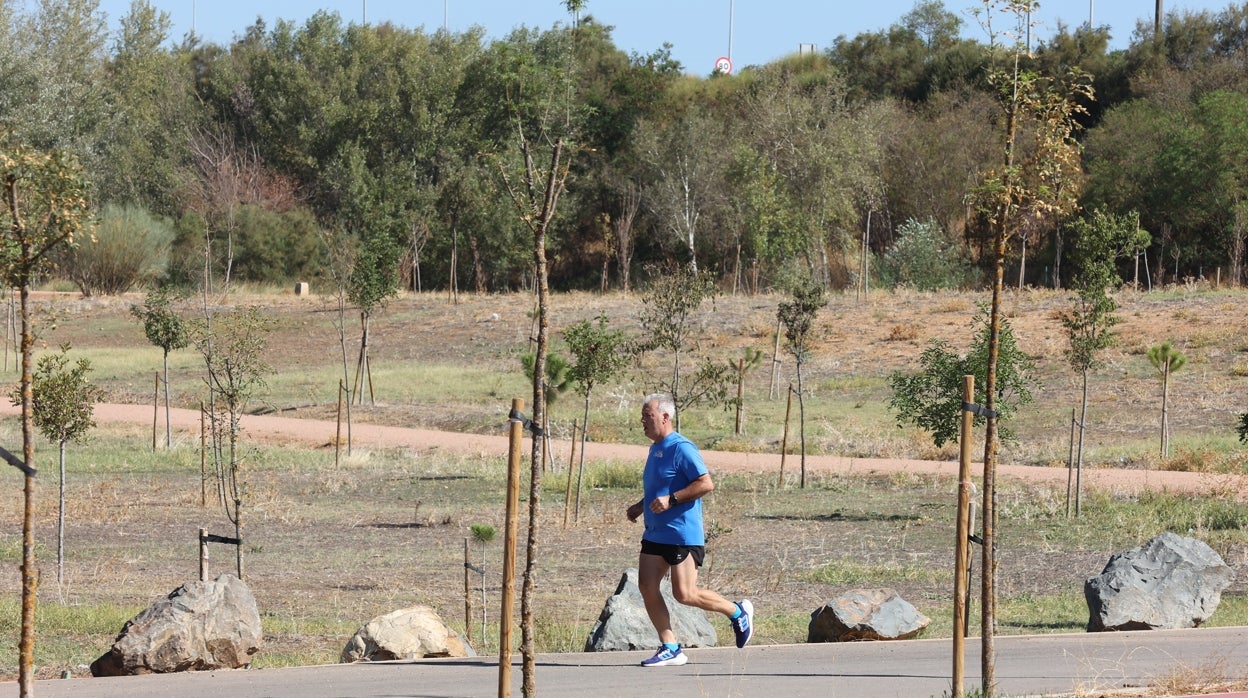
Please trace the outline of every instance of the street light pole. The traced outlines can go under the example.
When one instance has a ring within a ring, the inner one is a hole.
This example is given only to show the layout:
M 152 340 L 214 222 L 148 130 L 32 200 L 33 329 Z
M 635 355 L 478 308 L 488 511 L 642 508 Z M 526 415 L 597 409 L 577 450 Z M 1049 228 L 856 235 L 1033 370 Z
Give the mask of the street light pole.
M 729 24 L 728 47 L 727 55 L 730 62 L 732 61 L 733 51 L 732 53 L 733 43 L 733 27 L 734 5 L 734 0 L 730 0 L 729 5 L 730 10 L 729 15 Z

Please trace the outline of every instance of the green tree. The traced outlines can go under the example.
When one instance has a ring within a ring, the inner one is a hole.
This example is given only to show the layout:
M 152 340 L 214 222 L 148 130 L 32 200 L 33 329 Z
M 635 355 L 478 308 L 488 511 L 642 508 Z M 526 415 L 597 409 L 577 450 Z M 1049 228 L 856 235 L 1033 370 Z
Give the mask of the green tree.
M 164 400 L 166 415 L 166 447 L 171 449 L 171 422 L 168 372 L 168 356 L 171 351 L 187 348 L 191 340 L 188 326 L 172 308 L 173 299 L 168 289 L 158 288 L 147 292 L 142 306 L 131 305 L 131 314 L 143 323 L 145 335 L 150 343 L 162 349 L 162 379 L 164 386 Z
M 23 455 L 25 478 L 23 496 L 22 614 L 19 650 L 19 690 L 23 697 L 33 695 L 33 675 L 36 593 L 38 580 L 33 532 L 33 513 L 35 490 L 33 379 L 34 331 L 30 302 L 31 288 L 35 279 L 48 270 L 58 249 L 74 245 L 75 239 L 89 229 L 90 216 L 87 195 L 88 185 L 79 162 L 61 151 L 41 151 L 0 141 L 0 175 L 4 204 L 0 211 L 0 277 L 6 285 L 19 291 L 20 336 Z
M 1062 313 L 1061 321 L 1068 334 L 1067 362 L 1082 378 L 1081 403 L 1075 465 L 1075 516 L 1081 514 L 1081 472 L 1084 438 L 1087 425 L 1088 373 L 1101 365 L 1100 352 L 1114 343 L 1115 335 L 1112 329 L 1119 321 L 1115 315 L 1116 303 L 1109 295 L 1109 290 L 1120 282 L 1115 263 L 1116 251 L 1120 249 L 1121 231 L 1111 218 L 1094 212 L 1093 217 L 1076 220 L 1072 226 L 1076 232 L 1075 261 L 1080 267 L 1074 286 L 1076 293 L 1072 308 Z
M 580 456 L 576 486 L 577 500 L 576 510 L 579 516 L 580 474 L 583 470 L 585 444 L 589 427 L 589 414 L 591 394 L 595 386 L 618 375 L 626 366 L 631 354 L 626 340 L 622 332 L 609 329 L 607 318 L 600 314 L 596 324 L 587 320 L 583 320 L 565 329 L 564 337 L 573 358 L 569 371 L 569 377 L 576 385 L 585 400 L 581 432 Z
M 217 316 L 209 316 L 192 324 L 190 336 L 205 362 L 206 371 L 205 382 L 210 394 L 210 428 L 213 441 L 214 469 L 218 479 L 220 499 L 228 520 L 234 525 L 236 537 L 240 542 L 236 547 L 237 574 L 241 580 L 244 576 L 243 536 L 244 524 L 244 509 L 248 496 L 241 430 L 241 419 L 245 405 L 265 384 L 265 376 L 273 371 L 264 358 L 268 332 L 273 322 L 256 306 L 236 309 Z
M 504 186 L 520 218 L 531 234 L 532 270 L 537 298 L 537 329 L 533 375 L 533 424 L 546 424 L 545 374 L 547 369 L 550 314 L 547 244 L 561 197 L 565 191 L 584 118 L 582 106 L 575 101 L 575 77 L 577 70 L 570 32 L 556 29 L 541 35 L 514 32 L 503 62 L 505 67 L 503 107 L 507 115 L 506 149 L 494 159 Z M 526 696 L 536 695 L 533 602 L 539 532 L 540 492 L 544 459 L 544 440 L 533 439 L 529 501 L 530 511 L 521 615 L 522 625 L 523 691 Z
M 164 48 L 173 26 L 169 13 L 157 9 L 150 0 L 132 0 L 127 13 L 120 18 L 110 60 L 106 66 L 106 91 L 109 107 L 97 173 L 100 200 L 105 203 L 135 205 L 163 216 L 173 216 L 178 209 L 177 191 L 182 175 L 178 168 L 186 154 L 186 136 L 205 115 L 202 103 L 193 98 L 190 76 L 191 52 Z
M 701 106 L 692 106 L 671 123 L 656 123 L 650 119 L 638 127 L 638 148 L 642 157 L 653 174 L 644 196 L 657 219 L 693 270 L 697 272 L 701 231 L 709 212 L 719 206 L 723 197 L 723 181 L 728 165 L 721 140 L 715 138 L 723 130 L 712 114 Z
M 841 251 L 854 239 L 863 215 L 882 199 L 879 112 L 874 106 L 856 110 L 847 105 L 845 81 L 817 57 L 800 57 L 763 68 L 739 101 L 742 118 L 732 121 L 736 141 L 748 144 L 762 161 L 744 192 L 758 201 L 757 212 L 766 216 L 752 222 L 759 252 L 774 265 L 772 283 L 785 289 L 791 282 L 781 280 L 813 276 L 829 287 L 837 281 Z
M 398 276 L 397 269 L 401 250 L 388 236 L 374 235 L 366 238 L 358 251 L 348 278 L 347 299 L 360 309 L 360 346 L 352 392 L 358 405 L 363 403 L 363 389 L 367 386 L 370 404 L 374 398 L 369 357 L 372 318 L 398 290 Z
M 690 265 L 683 265 L 675 269 L 661 272 L 652 268 L 653 279 L 642 297 L 643 306 L 640 311 L 640 322 L 649 335 L 637 345 L 640 352 L 664 350 L 672 354 L 671 377 L 657 381 L 656 388 L 672 396 L 677 410 L 675 428 L 679 432 L 683 411 L 703 402 L 714 404 L 730 404 L 729 390 L 735 375 L 735 367 L 704 356 L 691 371 L 684 364 L 688 354 L 698 352 L 697 336 L 700 324 L 695 321 L 695 315 L 704 302 L 713 299 L 718 291 L 710 272 L 696 270 Z
M 995 695 L 996 551 L 996 475 L 998 430 L 996 411 L 1004 271 L 1009 241 L 1031 226 L 1061 218 L 1076 208 L 1080 170 L 1077 116 L 1085 110 L 1082 104 L 1092 97 L 1088 76 L 1075 68 L 1060 76 L 1043 76 L 1024 70 L 1025 45 L 1021 44 L 1026 22 L 1039 3 L 995 0 L 984 0 L 980 21 L 992 32 L 994 16 L 1004 15 L 1014 29 L 1011 43 L 993 47 L 989 82 L 996 92 L 1003 128 L 1001 145 L 1002 161 L 982 174 L 969 198 L 991 235 L 993 268 L 989 350 L 985 388 L 987 416 L 985 440 L 982 522 L 983 536 L 981 575 L 982 588 L 981 659 L 984 687 L 988 698 Z M 1002 37 L 998 34 L 991 36 L 994 43 Z
M 106 129 L 108 109 L 104 69 L 107 52 L 107 25 L 97 0 L 41 0 L 30 4 L 30 14 L 14 14 L 13 36 L 21 65 L 13 86 L 19 88 L 9 105 L 13 110 L 7 119 L 0 115 L 0 122 L 6 121 L 14 136 L 22 142 L 42 150 L 59 150 L 72 153 L 84 164 L 87 171 L 94 171 L 99 160 L 99 142 Z
M 898 427 L 911 425 L 929 432 L 937 448 L 959 439 L 962 409 L 962 380 L 965 375 L 975 376 L 975 403 L 986 403 L 985 380 L 988 369 L 990 333 L 990 309 L 981 305 L 980 314 L 974 324 L 979 326 L 966 353 L 959 354 L 944 340 L 931 340 L 919 358 L 920 372 L 908 375 L 896 370 L 887 380 L 892 391 L 887 404 L 896 415 Z M 1009 421 L 1017 411 L 1032 401 L 1034 361 L 1020 349 L 1008 320 L 1002 319 L 998 350 L 998 396 L 995 402 L 1001 440 L 1008 442 L 1015 439 L 1008 425 Z M 975 423 L 982 425 L 987 419 L 983 416 L 975 416 Z
M 965 72 L 949 72 L 950 67 L 960 64 L 955 56 L 963 46 L 959 38 L 962 22 L 958 15 L 947 10 L 942 2 L 934 0 L 922 0 L 915 3 L 913 9 L 885 30 L 860 34 L 852 38 L 837 36 L 828 55 L 849 79 L 854 98 L 891 96 L 920 102 L 932 92 L 966 79 Z
M 987 169 L 999 160 L 1000 144 L 999 128 L 995 123 L 994 105 L 991 95 L 981 90 L 936 93 L 920 105 L 879 105 L 873 110 L 880 122 L 889 126 L 880 133 L 882 193 L 880 203 L 889 219 L 900 221 L 934 219 L 946 232 L 965 228 L 967 187 L 974 173 Z M 873 222 L 871 239 L 887 243 L 888 229 Z
M 57 550 L 57 583 L 63 585 L 64 551 L 64 536 L 66 512 L 66 446 L 69 441 L 81 442 L 86 439 L 87 432 L 96 425 L 93 417 L 94 405 L 102 398 L 103 390 L 90 382 L 87 376 L 92 369 L 89 359 L 82 358 L 70 369 L 68 354 L 70 346 L 65 343 L 58 354 L 49 354 L 40 358 L 33 377 L 32 392 L 35 425 L 48 440 L 57 443 L 59 448 L 59 480 Z M 20 405 L 22 400 L 19 389 L 10 394 L 14 405 Z
M 779 303 L 777 311 L 777 319 L 785 328 L 785 348 L 795 359 L 799 408 L 799 429 L 801 448 L 801 464 L 800 487 L 804 488 L 806 483 L 806 454 L 803 367 L 810 354 L 811 333 L 815 319 L 819 310 L 827 305 L 823 286 L 813 280 L 807 279 L 795 285 L 791 292 L 792 300 Z
M 1149 361 L 1158 372 L 1162 382 L 1161 421 L 1161 439 L 1160 454 L 1162 458 L 1167 458 L 1169 454 L 1169 423 L 1168 400 L 1170 376 L 1175 372 L 1181 370 L 1188 360 L 1185 354 L 1172 346 L 1171 342 L 1165 342 L 1150 348 L 1147 354 Z

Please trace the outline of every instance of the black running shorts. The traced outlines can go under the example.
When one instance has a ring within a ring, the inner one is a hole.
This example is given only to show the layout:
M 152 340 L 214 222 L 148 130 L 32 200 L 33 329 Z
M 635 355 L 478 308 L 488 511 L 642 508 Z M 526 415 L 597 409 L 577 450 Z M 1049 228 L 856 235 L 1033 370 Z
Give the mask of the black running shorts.
M 660 556 L 670 565 L 674 566 L 680 564 L 688 557 L 692 557 L 696 566 L 701 567 L 704 561 L 705 551 L 705 546 L 687 546 L 656 543 L 642 539 L 641 553 L 644 554 Z

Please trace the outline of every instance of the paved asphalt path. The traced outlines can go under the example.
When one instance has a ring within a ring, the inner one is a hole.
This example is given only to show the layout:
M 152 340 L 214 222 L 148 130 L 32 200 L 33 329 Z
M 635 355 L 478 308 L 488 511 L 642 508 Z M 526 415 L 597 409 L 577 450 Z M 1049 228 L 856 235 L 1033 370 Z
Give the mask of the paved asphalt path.
M 683 667 L 645 668 L 636 665 L 651 652 L 624 652 L 539 655 L 535 664 L 538 696 L 607 698 L 689 696 L 786 698 L 790 696 L 927 698 L 944 696 L 951 688 L 951 639 L 833 644 L 767 645 L 689 650 L 691 662 Z M 1096 691 L 1148 686 L 1172 674 L 1210 678 L 1242 678 L 1248 663 L 1248 627 L 997 637 L 996 648 L 998 696 L 1096 695 Z M 76 678 L 36 682 L 34 694 L 40 698 L 290 697 L 301 698 L 487 697 L 500 695 L 498 662 L 497 658 L 439 659 L 275 669 L 204 672 L 112 678 Z M 967 642 L 966 690 L 979 687 L 979 643 L 974 638 Z M 520 656 L 512 656 L 511 695 L 521 696 Z M 0 696 L 18 696 L 16 683 L 0 684 Z

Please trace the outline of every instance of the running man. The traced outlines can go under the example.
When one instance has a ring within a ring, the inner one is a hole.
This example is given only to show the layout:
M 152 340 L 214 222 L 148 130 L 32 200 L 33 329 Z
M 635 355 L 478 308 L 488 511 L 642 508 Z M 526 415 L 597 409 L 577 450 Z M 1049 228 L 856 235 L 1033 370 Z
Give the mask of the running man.
M 628 520 L 635 521 L 644 514 L 645 531 L 642 538 L 638 569 L 639 586 L 650 619 L 662 644 L 654 656 L 641 662 L 644 667 L 680 666 L 689 661 L 672 629 L 669 611 L 660 591 L 660 582 L 670 570 L 673 597 L 680 603 L 723 614 L 729 618 L 736 637 L 736 647 L 744 648 L 753 633 L 753 607 L 749 599 L 734 603 L 714 591 L 697 587 L 698 568 L 704 563 L 705 543 L 701 498 L 715 488 L 697 446 L 674 430 L 675 405 L 671 397 L 663 394 L 653 394 L 646 397 L 642 407 L 641 420 L 645 434 L 652 442 L 643 475 L 644 498 L 627 509 Z

